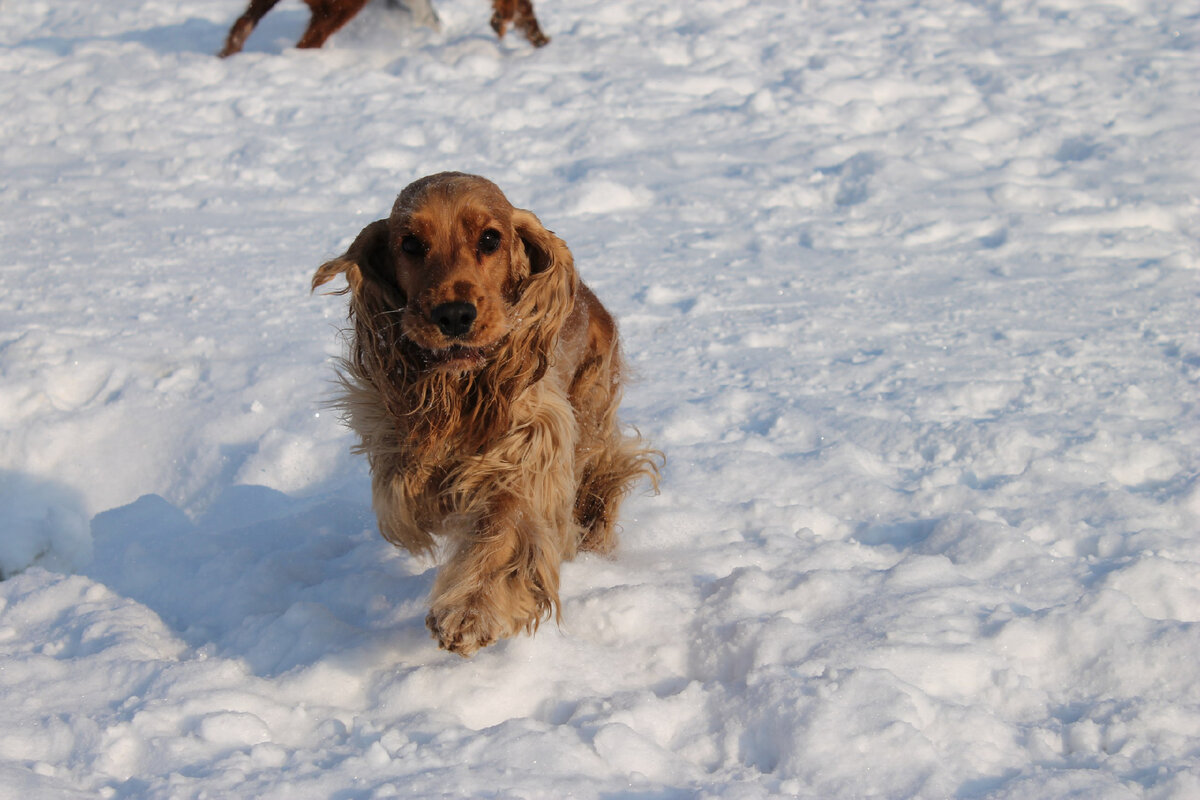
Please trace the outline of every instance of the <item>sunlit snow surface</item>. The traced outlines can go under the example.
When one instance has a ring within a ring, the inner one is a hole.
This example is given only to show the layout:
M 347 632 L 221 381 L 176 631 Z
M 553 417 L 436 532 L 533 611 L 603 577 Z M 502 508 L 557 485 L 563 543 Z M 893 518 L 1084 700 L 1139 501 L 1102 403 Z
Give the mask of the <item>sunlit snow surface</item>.
M 0 4 L 0 603 L 0 797 L 509 798 L 1200 797 L 1200 8 L 1166 0 L 538 0 L 549 47 L 493 38 L 485 0 L 437 0 L 440 32 L 377 2 L 316 53 L 291 49 L 308 16 L 300 2 L 281 3 L 232 60 L 213 57 L 243 0 L 30 0 Z M 585 556 L 564 569 L 564 622 L 462 659 L 438 651 L 422 625 L 434 566 L 389 547 L 374 530 L 365 463 L 327 407 L 346 299 L 308 294 L 308 279 L 416 177 L 446 168 L 486 174 L 568 241 L 585 278 L 618 317 L 635 377 L 622 416 L 669 455 L 660 496 L 641 491 L 625 505 L 623 547 L 614 560 Z

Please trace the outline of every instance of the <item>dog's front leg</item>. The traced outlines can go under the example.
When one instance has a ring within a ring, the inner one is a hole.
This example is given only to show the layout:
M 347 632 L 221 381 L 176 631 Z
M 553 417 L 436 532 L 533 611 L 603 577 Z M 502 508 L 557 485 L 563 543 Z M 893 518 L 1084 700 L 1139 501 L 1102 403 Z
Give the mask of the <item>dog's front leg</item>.
M 426 624 L 440 647 L 466 657 L 500 639 L 534 628 L 557 608 L 559 568 L 563 556 L 559 542 L 561 537 L 544 529 L 545 523 L 513 496 L 501 496 L 482 516 L 469 537 L 460 543 L 449 561 L 439 571 Z

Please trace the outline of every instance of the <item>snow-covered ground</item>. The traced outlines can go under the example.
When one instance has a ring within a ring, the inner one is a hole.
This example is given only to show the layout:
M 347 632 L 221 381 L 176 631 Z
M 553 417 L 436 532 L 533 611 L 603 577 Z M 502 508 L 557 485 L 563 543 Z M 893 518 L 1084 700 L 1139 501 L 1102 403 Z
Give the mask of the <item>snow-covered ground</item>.
M 32 0 L 0 3 L 0 676 L 0 798 L 722 797 L 1197 798 L 1200 782 L 1200 6 L 1158 0 L 538 0 L 549 47 L 493 38 L 485 0 L 437 0 L 439 32 L 378 1 L 316 53 L 291 49 L 308 16 L 302 3 L 281 3 L 232 60 L 213 57 L 244 0 Z M 630 499 L 618 558 L 581 557 L 564 571 L 564 622 L 461 659 L 437 650 L 422 624 L 434 566 L 391 548 L 373 530 L 366 466 L 326 407 L 346 300 L 308 293 L 308 278 L 412 179 L 447 168 L 487 174 L 570 243 L 584 277 L 618 316 L 637 377 L 623 415 L 669 455 L 661 494 Z

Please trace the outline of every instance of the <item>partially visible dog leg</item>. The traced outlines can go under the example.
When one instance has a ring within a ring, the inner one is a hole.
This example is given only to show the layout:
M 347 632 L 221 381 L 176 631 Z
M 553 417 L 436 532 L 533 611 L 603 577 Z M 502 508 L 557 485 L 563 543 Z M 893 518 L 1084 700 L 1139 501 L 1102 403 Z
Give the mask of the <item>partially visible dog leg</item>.
M 295 47 L 302 49 L 320 48 L 330 36 L 342 27 L 366 5 L 367 0 L 307 0 L 312 12 L 312 18 L 308 27 Z
M 532 5 L 532 0 L 516 0 L 515 25 L 522 30 L 529 42 L 535 47 L 541 47 L 549 43 L 550 39 L 541 30 Z
M 578 421 L 579 435 L 575 456 L 577 482 L 574 516 L 580 531 L 579 549 L 603 553 L 613 552 L 618 542 L 615 522 L 620 504 L 635 482 L 644 474 L 656 481 L 661 454 L 645 448 L 637 437 L 622 435 L 617 417 L 620 394 L 622 363 L 613 319 L 589 290 L 583 288 L 580 299 L 590 307 L 587 347 L 570 385 L 569 396 Z
M 493 7 L 494 11 L 491 22 L 491 26 L 498 36 L 503 38 L 510 24 L 514 24 L 522 31 L 533 46 L 540 47 L 548 43 L 550 39 L 541 30 L 532 5 L 532 0 L 493 0 Z
M 513 498 L 500 498 L 472 535 L 440 569 L 434 586 L 430 612 L 426 620 L 427 627 L 442 648 L 466 657 L 500 639 L 536 629 L 542 619 L 555 612 L 558 602 L 559 565 L 563 554 L 556 550 L 556 536 L 535 528 L 537 521 L 529 518 Z
M 579 534 L 573 518 L 576 472 L 573 458 L 579 435 L 572 407 L 560 390 L 543 381 L 528 389 L 514 414 L 527 423 L 510 431 L 477 457 L 455 481 L 457 491 L 481 501 L 473 510 L 474 526 L 458 543 L 448 562 L 440 569 L 433 590 L 427 626 L 442 647 L 465 657 L 501 638 L 536 629 L 544 618 L 557 615 L 560 562 L 574 557 Z
M 515 4 L 516 0 L 493 0 L 493 15 L 491 19 L 491 26 L 499 38 L 503 38 L 506 34 L 508 25 L 512 21 L 515 11 Z
M 575 508 L 575 517 L 581 532 L 579 550 L 609 554 L 616 548 L 618 536 L 616 522 L 620 505 L 638 479 L 648 475 L 656 484 L 660 455 L 642 448 L 640 440 L 623 436 L 614 429 L 602 455 L 591 464 L 582 477 Z
M 261 19 L 267 13 L 277 4 L 280 0 L 251 0 L 246 12 L 231 27 L 224 46 L 219 53 L 220 57 L 225 58 L 241 51 L 247 38 Z

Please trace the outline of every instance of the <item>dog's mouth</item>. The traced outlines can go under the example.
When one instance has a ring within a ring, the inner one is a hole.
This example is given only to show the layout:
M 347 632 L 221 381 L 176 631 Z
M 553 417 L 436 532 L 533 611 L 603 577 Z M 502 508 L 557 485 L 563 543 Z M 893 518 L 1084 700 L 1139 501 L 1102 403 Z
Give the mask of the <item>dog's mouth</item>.
M 419 355 L 424 366 L 428 369 L 447 371 L 473 371 L 483 367 L 493 347 L 476 347 L 455 344 L 445 348 L 435 349 L 420 348 Z
M 421 317 L 411 312 L 405 315 L 403 331 L 404 345 L 412 362 L 422 371 L 464 373 L 477 372 L 492 360 L 508 334 L 494 338 L 485 331 L 477 328 L 458 338 L 446 336 L 427 325 L 419 324 Z

